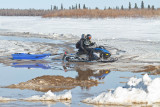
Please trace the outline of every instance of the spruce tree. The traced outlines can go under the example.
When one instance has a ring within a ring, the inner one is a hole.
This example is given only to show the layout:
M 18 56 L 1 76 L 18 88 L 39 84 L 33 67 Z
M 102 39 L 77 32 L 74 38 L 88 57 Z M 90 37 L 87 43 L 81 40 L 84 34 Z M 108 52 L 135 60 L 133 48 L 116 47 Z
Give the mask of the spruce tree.
M 155 9 L 153 4 L 152 6 L 152 10 L 154 10 Z
M 148 7 L 149 10 L 151 8 L 149 4 Z
M 98 10 L 100 8 L 97 7 L 94 9 Z
M 133 8 L 138 9 L 137 3 L 135 3 L 135 7 Z
M 72 4 L 72 9 L 73 11 L 74 7 Z
M 76 5 L 75 9 L 78 9 L 77 4 Z
M 54 6 L 54 10 L 57 10 L 57 8 L 58 7 Z
M 141 9 L 144 9 L 144 2 L 142 0 L 141 5 Z
M 131 3 L 129 1 L 129 11 L 131 8 Z
M 61 10 L 63 10 L 63 4 L 61 4 Z
M 120 7 L 116 6 L 116 10 L 119 10 L 119 8 Z
M 51 7 L 51 12 L 53 9 L 52 8 L 52 4 Z
M 86 9 L 85 3 L 83 6 L 83 9 Z
M 121 7 L 121 10 L 124 10 L 123 4 Z

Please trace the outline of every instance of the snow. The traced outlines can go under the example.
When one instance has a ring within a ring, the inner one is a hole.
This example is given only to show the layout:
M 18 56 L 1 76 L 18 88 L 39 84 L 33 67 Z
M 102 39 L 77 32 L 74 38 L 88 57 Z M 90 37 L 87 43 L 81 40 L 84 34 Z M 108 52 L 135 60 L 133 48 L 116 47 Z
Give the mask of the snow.
M 144 78 L 139 78 L 139 79 L 134 77 L 130 78 L 126 86 L 122 87 L 118 87 L 113 91 L 106 92 L 102 93 L 96 97 L 92 98 L 88 98 L 83 100 L 84 103 L 95 104 L 110 104 L 117 105 L 121 104 L 123 105 L 137 103 L 137 104 L 142 103 L 154 104 L 155 103 L 160 103 L 160 90 L 159 92 L 160 86 L 160 78 L 156 78 L 152 80 L 146 73 L 143 77 Z
M 1 15 L 0 20 L 0 32 L 29 32 L 37 34 L 47 34 L 49 38 L 53 38 L 57 37 L 59 39 L 68 37 L 68 39 L 72 38 L 73 37 L 78 36 L 78 38 L 72 40 L 75 44 L 83 32 L 85 34 L 89 33 L 94 37 L 92 37 L 97 44 L 101 45 L 105 45 L 111 47 L 110 52 L 117 57 L 119 57 L 120 61 L 124 61 L 129 62 L 133 61 L 144 62 L 152 62 L 150 63 L 159 62 L 160 60 L 160 47 L 159 49 L 160 43 L 160 22 L 159 18 L 152 18 L 148 19 L 142 18 L 118 18 L 112 19 L 108 18 L 102 19 L 85 19 L 81 18 L 77 19 L 65 18 L 52 18 L 30 17 L 2 17 Z
M 0 102 L 11 101 L 16 101 L 17 99 L 8 98 L 0 97 Z
M 29 98 L 26 98 L 22 100 L 31 101 L 53 101 L 66 100 L 71 100 L 72 98 L 71 91 L 69 91 L 65 93 L 60 95 L 56 95 L 49 90 L 49 91 L 42 96 L 36 95 Z
M 12 41 L 4 40 L 0 40 L 0 56 L 10 56 L 11 54 L 18 53 L 29 53 L 27 52 L 35 54 L 36 53 L 46 53 L 47 51 L 48 50 L 52 52 L 53 53 L 57 51 L 57 49 L 47 45 L 47 47 L 41 43 L 26 42 L 18 41 Z
M 160 41 L 159 30 L 160 32 L 160 22 L 159 18 L 151 19 L 136 18 L 138 19 L 132 18 L 117 18 L 113 19 L 108 18 L 104 19 L 85 19 L 81 18 L 77 19 L 69 18 L 51 18 L 31 17 L 5 17 L 1 16 L 0 19 L 0 29 L 13 32 L 26 32 L 39 33 L 43 34 L 44 33 L 51 34 L 55 33 L 62 34 L 71 34 L 79 36 L 84 33 L 84 34 L 89 33 L 93 35 L 93 38 L 100 39 L 113 39 L 124 38 L 137 40 L 156 41 Z
M 27 98 L 20 99 L 6 98 L 0 96 L 0 102 L 16 101 L 18 100 L 31 101 L 45 101 L 42 103 L 48 103 L 46 104 L 51 103 L 52 105 L 53 102 L 60 101 L 66 105 L 69 105 L 70 101 L 72 98 L 72 96 L 71 91 L 69 91 L 63 94 L 59 95 L 57 95 L 53 93 L 49 90 L 49 91 L 45 93 L 45 94 L 41 96 L 39 95 L 35 95 L 31 97 Z M 49 101 L 51 102 L 48 102 Z

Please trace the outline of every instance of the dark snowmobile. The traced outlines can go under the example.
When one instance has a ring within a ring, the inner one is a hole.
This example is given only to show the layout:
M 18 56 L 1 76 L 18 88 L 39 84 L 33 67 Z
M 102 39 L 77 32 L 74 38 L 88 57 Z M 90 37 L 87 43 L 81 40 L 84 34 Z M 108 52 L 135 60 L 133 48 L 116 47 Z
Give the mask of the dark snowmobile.
M 89 56 L 87 54 L 83 54 L 79 55 L 78 52 L 74 54 L 70 54 L 67 52 L 65 52 L 63 57 L 62 60 L 70 62 L 113 62 L 117 60 L 116 58 L 111 58 L 110 55 L 111 57 L 111 53 L 107 50 L 106 50 L 104 46 L 98 46 L 100 47 L 93 48 L 93 56 L 92 60 L 89 60 Z

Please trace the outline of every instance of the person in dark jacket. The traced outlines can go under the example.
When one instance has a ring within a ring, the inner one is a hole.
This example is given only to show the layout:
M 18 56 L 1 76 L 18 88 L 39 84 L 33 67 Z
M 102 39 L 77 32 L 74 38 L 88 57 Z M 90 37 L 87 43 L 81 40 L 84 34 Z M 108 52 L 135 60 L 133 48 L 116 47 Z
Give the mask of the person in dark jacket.
M 84 35 L 86 34 L 82 34 L 82 36 L 80 40 L 76 43 L 76 48 L 80 50 L 78 50 L 78 55 L 84 54 L 88 54 L 89 56 L 89 60 L 92 60 L 93 56 L 93 49 L 89 47 L 92 46 L 96 43 L 92 42 L 91 41 L 92 36 L 90 34 Z

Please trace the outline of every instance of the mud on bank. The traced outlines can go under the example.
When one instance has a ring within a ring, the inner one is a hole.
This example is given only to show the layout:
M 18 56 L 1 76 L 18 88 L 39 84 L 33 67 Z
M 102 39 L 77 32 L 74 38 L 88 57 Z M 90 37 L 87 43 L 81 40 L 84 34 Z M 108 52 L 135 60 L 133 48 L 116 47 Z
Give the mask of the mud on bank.
M 12 88 L 27 89 L 39 91 L 46 92 L 50 90 L 53 92 L 62 91 L 67 89 L 68 90 L 69 90 L 76 87 L 76 86 L 85 87 L 89 87 L 87 88 L 98 85 L 99 82 L 95 80 L 77 80 L 73 78 L 69 77 L 66 77 L 66 78 L 62 76 L 53 76 L 47 75 L 45 76 L 37 77 L 33 79 L 26 82 L 22 82 L 18 84 L 14 84 L 4 87 L 7 88 Z

